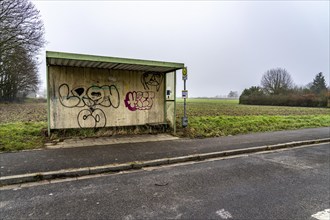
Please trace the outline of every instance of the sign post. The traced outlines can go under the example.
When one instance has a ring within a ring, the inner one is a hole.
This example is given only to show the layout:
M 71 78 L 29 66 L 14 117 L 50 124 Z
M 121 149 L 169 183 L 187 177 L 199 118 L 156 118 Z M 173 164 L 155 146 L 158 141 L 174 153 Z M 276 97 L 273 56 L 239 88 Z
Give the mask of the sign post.
M 184 100 L 184 115 L 182 119 L 182 124 L 183 128 L 187 127 L 188 125 L 188 118 L 186 112 L 186 100 L 188 97 L 188 90 L 186 90 L 186 81 L 188 78 L 187 71 L 187 67 L 184 67 L 182 70 L 182 78 L 184 82 L 184 90 L 182 92 L 182 97 Z

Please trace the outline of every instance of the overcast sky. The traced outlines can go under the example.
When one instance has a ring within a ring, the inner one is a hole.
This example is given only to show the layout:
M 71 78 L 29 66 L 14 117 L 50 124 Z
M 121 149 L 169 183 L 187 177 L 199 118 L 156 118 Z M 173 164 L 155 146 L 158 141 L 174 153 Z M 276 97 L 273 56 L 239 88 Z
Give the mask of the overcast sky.
M 180 1 L 50 1 L 34 0 L 45 26 L 47 44 L 45 50 L 144 59 L 178 62 L 184 63 L 188 68 L 188 77 L 187 85 L 190 97 L 226 95 L 232 90 L 240 92 L 245 88 L 259 84 L 263 73 L 269 69 L 279 67 L 286 68 L 297 85 L 305 85 L 313 80 L 317 73 L 323 72 L 329 86 L 329 1 Z M 45 53 L 43 52 L 40 73 L 45 88 Z M 182 79 L 178 76 L 178 91 L 182 90 Z

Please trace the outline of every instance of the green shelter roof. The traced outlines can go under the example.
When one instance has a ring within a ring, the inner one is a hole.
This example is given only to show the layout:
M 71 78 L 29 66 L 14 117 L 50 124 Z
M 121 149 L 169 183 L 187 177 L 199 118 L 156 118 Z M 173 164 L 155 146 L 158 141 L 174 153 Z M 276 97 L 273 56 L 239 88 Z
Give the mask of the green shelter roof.
M 46 51 L 46 61 L 47 65 L 62 66 L 84 67 L 99 68 L 107 69 L 124 70 L 137 71 L 166 73 L 169 72 L 184 68 L 184 64 L 182 63 L 167 62 L 159 61 L 146 60 L 125 58 L 111 57 L 91 55 L 70 53 L 49 51 Z

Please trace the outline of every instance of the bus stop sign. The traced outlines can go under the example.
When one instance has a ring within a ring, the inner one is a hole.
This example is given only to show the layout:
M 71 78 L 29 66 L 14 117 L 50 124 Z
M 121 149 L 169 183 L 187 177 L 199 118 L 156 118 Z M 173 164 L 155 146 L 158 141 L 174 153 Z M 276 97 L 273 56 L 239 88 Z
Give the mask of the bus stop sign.
M 187 67 L 184 67 L 182 70 L 182 78 L 183 80 L 187 80 Z

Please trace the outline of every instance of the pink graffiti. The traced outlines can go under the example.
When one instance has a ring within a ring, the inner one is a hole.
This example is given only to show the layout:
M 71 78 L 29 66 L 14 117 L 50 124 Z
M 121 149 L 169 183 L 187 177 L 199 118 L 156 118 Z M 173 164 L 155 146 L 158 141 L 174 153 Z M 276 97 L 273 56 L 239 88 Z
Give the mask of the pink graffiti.
M 125 106 L 131 111 L 142 110 L 149 110 L 152 108 L 153 104 L 153 99 L 155 96 L 154 92 L 147 91 L 141 92 L 143 91 L 133 91 L 127 93 L 124 102 L 125 102 Z

